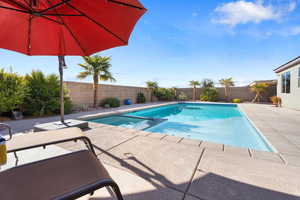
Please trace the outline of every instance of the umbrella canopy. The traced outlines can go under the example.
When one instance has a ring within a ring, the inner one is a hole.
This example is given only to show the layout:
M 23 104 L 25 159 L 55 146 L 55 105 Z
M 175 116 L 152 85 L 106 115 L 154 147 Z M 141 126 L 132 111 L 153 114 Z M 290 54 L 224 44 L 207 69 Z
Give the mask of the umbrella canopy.
M 146 9 L 136 0 L 0 0 L 0 25 L 1 29 L 0 34 L 0 47 L 29 55 L 75 55 L 86 56 L 107 49 L 118 46 L 127 45 L 131 33 L 138 19 L 145 13 Z
M 0 48 L 16 51 L 28 55 L 54 55 L 59 56 L 59 64 L 61 84 L 61 121 L 63 122 L 63 76 L 64 56 L 69 55 L 87 56 L 100 51 L 119 46 L 127 45 L 131 33 L 139 18 L 147 11 L 138 0 L 0 0 L 0 25 L 1 29 L 0 34 Z

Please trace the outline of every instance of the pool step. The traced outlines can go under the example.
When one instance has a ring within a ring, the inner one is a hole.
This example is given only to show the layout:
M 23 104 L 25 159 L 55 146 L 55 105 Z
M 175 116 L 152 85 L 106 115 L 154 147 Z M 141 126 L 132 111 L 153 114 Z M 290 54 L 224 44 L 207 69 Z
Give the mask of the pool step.
M 147 127 L 140 130 L 144 130 L 152 127 L 161 123 L 165 121 L 167 121 L 167 119 L 161 118 L 156 118 L 142 117 L 136 116 L 124 115 L 120 115 L 120 117 L 134 118 L 139 119 L 148 120 L 153 122 Z

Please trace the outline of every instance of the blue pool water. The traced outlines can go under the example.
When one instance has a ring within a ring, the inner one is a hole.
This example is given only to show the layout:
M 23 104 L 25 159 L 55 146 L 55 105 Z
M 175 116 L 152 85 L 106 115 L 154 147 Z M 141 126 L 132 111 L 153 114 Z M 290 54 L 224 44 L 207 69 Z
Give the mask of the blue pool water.
M 201 140 L 241 147 L 272 152 L 273 150 L 242 113 L 236 105 L 226 104 L 213 104 L 191 103 L 183 103 L 177 104 L 142 110 L 134 112 L 127 113 L 122 116 L 113 116 L 91 120 L 91 121 L 101 123 L 145 130 L 152 132 Z

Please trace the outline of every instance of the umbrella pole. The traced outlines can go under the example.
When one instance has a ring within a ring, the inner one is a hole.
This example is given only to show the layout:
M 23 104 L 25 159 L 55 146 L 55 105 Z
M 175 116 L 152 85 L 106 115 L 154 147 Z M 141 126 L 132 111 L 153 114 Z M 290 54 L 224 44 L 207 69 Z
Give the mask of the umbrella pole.
M 58 56 L 59 66 L 60 83 L 60 119 L 63 124 L 65 123 L 64 120 L 64 93 L 63 76 L 63 69 L 65 65 L 65 61 L 64 56 Z

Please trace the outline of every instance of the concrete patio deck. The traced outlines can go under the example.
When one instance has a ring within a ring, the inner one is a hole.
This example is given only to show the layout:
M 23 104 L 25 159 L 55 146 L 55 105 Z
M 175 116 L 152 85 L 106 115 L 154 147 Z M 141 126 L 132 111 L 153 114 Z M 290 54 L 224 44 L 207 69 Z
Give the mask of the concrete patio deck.
M 253 200 L 300 200 L 300 134 L 299 130 L 300 112 L 283 108 L 276 108 L 269 105 L 241 104 L 240 106 L 257 127 L 278 151 L 278 153 L 265 152 L 202 141 L 164 135 L 131 129 L 100 124 L 90 123 L 90 129 L 84 132 L 92 141 L 96 149 L 98 158 L 104 163 L 111 175 L 120 186 L 126 200 L 148 200 L 152 199 L 169 200 Z M 111 199 L 105 190 L 99 190 L 92 196 L 87 196 L 80 199 L 98 200 Z M 58 146 L 66 151 L 75 151 L 85 147 L 79 143 L 67 143 Z

